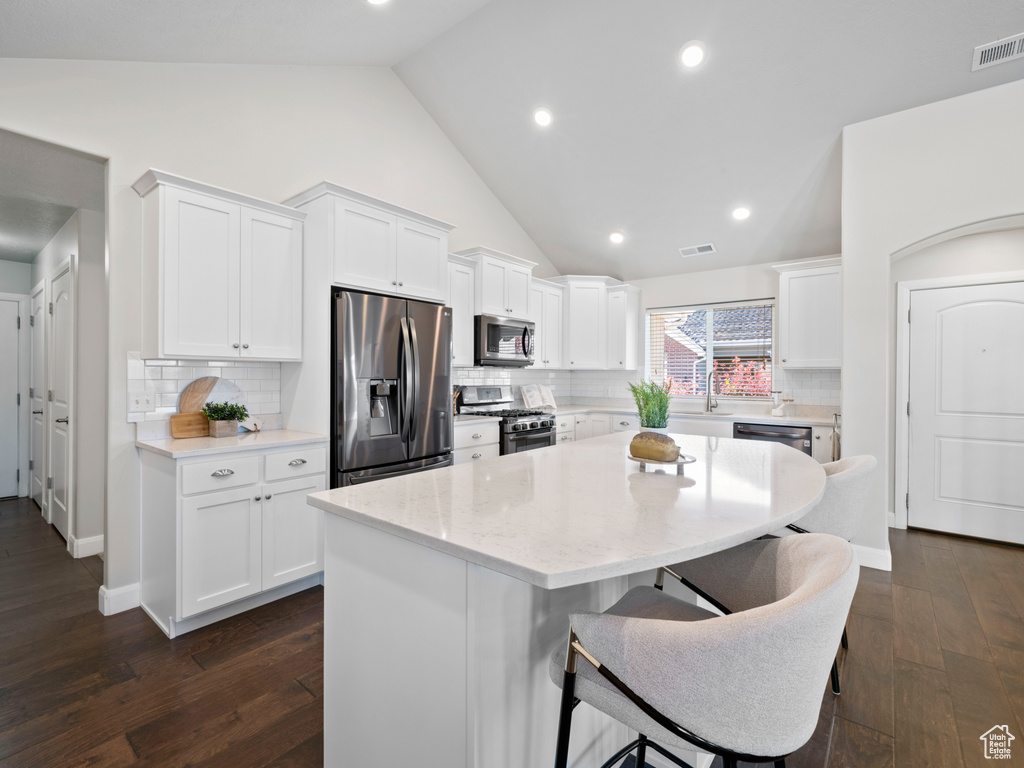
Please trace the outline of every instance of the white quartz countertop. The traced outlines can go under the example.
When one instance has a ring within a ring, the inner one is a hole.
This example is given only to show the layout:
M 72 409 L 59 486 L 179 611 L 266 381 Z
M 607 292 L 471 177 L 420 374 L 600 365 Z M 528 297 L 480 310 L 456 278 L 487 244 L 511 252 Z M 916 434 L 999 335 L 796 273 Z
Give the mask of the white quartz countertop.
M 697 457 L 695 463 L 685 467 L 685 475 L 645 473 L 627 455 L 632 433 L 617 433 L 570 444 L 514 454 L 310 495 L 309 503 L 326 511 L 545 588 L 557 588 L 639 572 L 718 551 L 778 529 L 800 518 L 821 499 L 825 480 L 824 469 L 808 455 L 774 443 L 672 434 L 684 453 Z
M 745 423 L 782 424 L 797 426 L 832 426 L 832 416 L 805 416 L 793 415 L 773 416 L 769 414 L 761 414 L 732 411 L 726 403 L 714 412 L 669 410 L 669 418 L 688 418 L 716 420 Z M 557 415 L 572 415 L 582 413 L 604 413 L 636 416 L 636 409 L 625 406 L 572 404 L 558 406 Z
M 216 438 L 208 437 L 155 439 L 151 440 L 137 440 L 135 444 L 138 448 L 176 459 L 195 456 L 208 455 L 307 444 L 328 443 L 329 437 L 325 435 L 282 429 L 240 434 L 235 437 Z

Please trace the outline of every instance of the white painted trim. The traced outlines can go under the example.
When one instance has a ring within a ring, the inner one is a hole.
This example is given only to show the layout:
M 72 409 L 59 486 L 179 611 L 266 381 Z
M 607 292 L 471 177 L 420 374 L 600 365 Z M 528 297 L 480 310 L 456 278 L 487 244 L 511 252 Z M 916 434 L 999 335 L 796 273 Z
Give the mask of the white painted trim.
M 891 552 L 887 549 L 880 549 L 853 544 L 853 548 L 857 555 L 858 561 L 860 566 L 885 571 L 892 571 L 892 563 Z
M 140 583 L 135 583 L 122 587 L 110 589 L 102 585 L 99 590 L 99 610 L 103 615 L 108 616 L 132 609 L 140 606 Z
M 897 283 L 896 340 L 896 377 L 894 467 L 893 523 L 892 527 L 907 529 L 908 517 L 905 501 L 909 486 L 909 473 L 910 421 L 906 408 L 910 387 L 909 355 L 910 351 L 910 325 L 907 321 L 913 291 L 1024 281 L 1024 271 L 1005 272 L 904 281 Z
M 321 197 L 328 195 L 345 199 L 363 204 L 448 232 L 456 227 L 453 225 L 372 197 L 356 191 L 325 181 L 285 201 L 284 205 L 299 208 Z
M 954 239 L 975 234 L 980 234 L 1024 228 L 1024 213 L 1004 216 L 979 221 L 965 225 L 961 225 L 925 238 L 910 244 L 893 253 L 890 261 L 896 261 L 931 246 Z
M 475 247 L 456 252 L 454 255 L 471 259 L 475 262 L 477 256 L 487 256 L 511 263 L 531 269 L 537 266 L 536 262 L 531 261 L 486 247 L 482 246 Z
M 789 271 L 802 270 L 824 267 L 841 266 L 842 261 L 840 255 L 785 262 L 771 265 L 773 270 L 780 273 Z
M 104 547 L 104 537 L 101 535 L 79 539 L 70 533 L 68 543 L 68 548 L 74 558 L 82 558 L 102 554 Z
M 888 519 L 888 526 L 891 528 L 896 528 L 897 526 L 896 524 L 895 513 L 891 511 L 887 513 Z
M 290 206 L 264 200 L 230 190 L 217 187 L 198 181 L 155 169 L 149 169 L 131 187 L 143 198 L 160 185 L 172 187 L 215 197 L 248 207 L 261 210 L 303 222 L 307 214 Z

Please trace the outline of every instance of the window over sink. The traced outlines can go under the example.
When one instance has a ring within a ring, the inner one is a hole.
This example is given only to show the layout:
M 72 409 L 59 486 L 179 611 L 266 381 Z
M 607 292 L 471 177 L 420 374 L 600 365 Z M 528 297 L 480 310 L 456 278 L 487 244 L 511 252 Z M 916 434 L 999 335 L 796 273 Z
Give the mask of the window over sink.
M 770 301 L 652 309 L 647 311 L 647 376 L 657 381 L 668 380 L 672 395 L 702 396 L 707 394 L 708 361 L 715 373 L 714 395 L 759 398 L 770 398 L 772 387 L 772 347 L 774 306 Z

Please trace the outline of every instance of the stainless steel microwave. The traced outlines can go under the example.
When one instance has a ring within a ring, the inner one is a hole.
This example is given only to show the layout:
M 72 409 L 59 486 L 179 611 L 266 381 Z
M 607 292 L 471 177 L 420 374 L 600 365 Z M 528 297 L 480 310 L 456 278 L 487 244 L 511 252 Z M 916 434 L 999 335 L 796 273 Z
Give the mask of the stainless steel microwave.
M 475 364 L 481 366 L 495 366 L 518 367 L 532 365 L 534 361 L 534 340 L 535 326 L 533 322 L 491 315 L 477 315 L 475 319 Z

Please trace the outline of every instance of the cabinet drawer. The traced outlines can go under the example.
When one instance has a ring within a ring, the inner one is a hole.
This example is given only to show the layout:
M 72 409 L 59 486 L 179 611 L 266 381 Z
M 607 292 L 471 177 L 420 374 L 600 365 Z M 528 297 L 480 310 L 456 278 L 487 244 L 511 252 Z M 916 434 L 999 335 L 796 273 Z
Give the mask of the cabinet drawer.
M 611 425 L 612 431 L 637 431 L 639 428 L 639 421 L 637 416 L 633 416 L 611 415 Z
M 570 438 L 575 429 L 575 416 L 560 416 L 556 418 L 556 432 L 560 434 L 565 433 L 570 433 Z
M 455 425 L 454 434 L 454 447 L 456 451 L 470 447 L 498 443 L 499 439 L 499 425 L 496 421 L 492 423 Z
M 496 457 L 500 455 L 500 446 L 495 444 L 464 448 L 453 452 L 453 458 L 454 464 L 468 463 L 475 460 L 479 460 Z
M 259 456 L 246 456 L 244 457 L 230 458 L 186 465 L 182 466 L 182 494 L 186 495 L 228 489 L 256 483 L 258 479 Z
M 556 445 L 558 444 L 569 443 L 574 441 L 574 434 L 570 432 L 557 433 L 557 440 Z
M 272 481 L 326 472 L 326 450 L 321 447 L 315 448 L 300 448 L 266 455 L 265 480 Z

